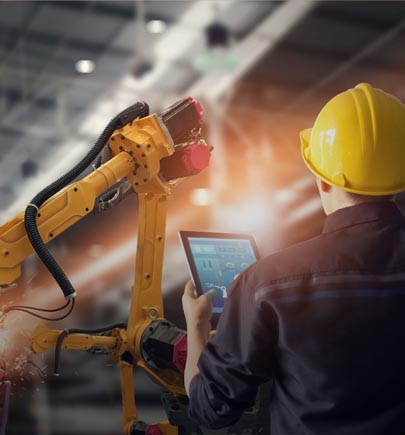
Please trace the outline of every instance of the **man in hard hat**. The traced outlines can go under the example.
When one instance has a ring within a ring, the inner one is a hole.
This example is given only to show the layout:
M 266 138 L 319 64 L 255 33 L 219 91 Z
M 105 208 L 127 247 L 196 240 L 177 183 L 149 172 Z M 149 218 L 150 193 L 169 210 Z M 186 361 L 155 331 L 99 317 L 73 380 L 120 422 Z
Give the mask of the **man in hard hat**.
M 199 423 L 213 428 L 227 426 L 239 418 L 243 410 L 254 403 L 259 385 L 273 379 L 271 403 L 271 429 L 264 431 L 273 435 L 399 435 L 405 433 L 405 220 L 394 202 L 394 195 L 405 189 L 405 108 L 396 98 L 367 84 L 361 84 L 336 96 L 322 109 L 312 129 L 301 132 L 302 152 L 305 163 L 315 175 L 327 219 L 321 235 L 258 261 L 241 274 L 229 289 L 227 301 L 215 335 L 209 341 L 208 336 L 211 308 L 208 296 L 195 297 L 192 284 L 188 283 L 182 298 L 188 331 L 188 353 L 185 377 L 186 389 L 190 397 L 190 416 Z

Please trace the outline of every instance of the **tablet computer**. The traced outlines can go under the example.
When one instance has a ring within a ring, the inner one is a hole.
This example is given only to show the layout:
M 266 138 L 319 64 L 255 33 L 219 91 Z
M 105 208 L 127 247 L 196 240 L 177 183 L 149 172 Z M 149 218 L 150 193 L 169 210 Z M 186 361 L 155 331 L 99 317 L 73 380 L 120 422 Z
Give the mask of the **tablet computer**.
M 180 231 L 179 236 L 185 251 L 190 272 L 197 294 L 200 295 L 212 289 L 216 290 L 213 300 L 213 321 L 217 320 L 222 311 L 227 298 L 227 291 L 229 286 L 241 272 L 257 260 L 259 256 L 256 244 L 252 236 L 247 234 L 221 233 L 186 231 Z

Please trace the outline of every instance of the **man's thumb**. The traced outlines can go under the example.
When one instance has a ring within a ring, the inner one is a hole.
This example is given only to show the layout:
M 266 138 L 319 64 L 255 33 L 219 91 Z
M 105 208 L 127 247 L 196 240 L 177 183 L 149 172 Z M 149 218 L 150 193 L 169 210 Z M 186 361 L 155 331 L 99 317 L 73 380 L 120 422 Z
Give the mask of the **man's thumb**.
M 210 289 L 209 291 L 204 294 L 212 301 L 213 298 L 216 293 L 216 290 L 214 289 Z

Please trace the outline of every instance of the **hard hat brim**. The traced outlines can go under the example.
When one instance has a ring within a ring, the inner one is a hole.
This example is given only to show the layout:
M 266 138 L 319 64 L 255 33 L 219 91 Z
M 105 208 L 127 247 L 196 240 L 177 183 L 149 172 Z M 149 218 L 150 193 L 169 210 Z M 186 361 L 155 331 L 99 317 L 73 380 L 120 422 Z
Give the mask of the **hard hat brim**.
M 314 175 L 330 185 L 349 192 L 352 193 L 371 196 L 381 196 L 392 195 L 400 192 L 405 190 L 405 186 L 398 186 L 394 188 L 386 190 L 372 190 L 374 191 L 355 189 L 338 183 L 320 173 L 318 169 L 312 164 L 309 153 L 310 149 L 309 147 L 312 130 L 311 128 L 300 131 L 301 150 L 301 154 L 305 164 L 308 168 Z M 342 177 L 344 179 L 343 174 Z

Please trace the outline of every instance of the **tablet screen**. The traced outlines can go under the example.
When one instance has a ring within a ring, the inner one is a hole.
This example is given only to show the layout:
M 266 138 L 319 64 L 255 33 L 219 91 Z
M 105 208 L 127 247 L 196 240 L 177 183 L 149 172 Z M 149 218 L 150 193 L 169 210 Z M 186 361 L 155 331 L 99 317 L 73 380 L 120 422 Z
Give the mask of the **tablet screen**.
M 200 294 L 214 288 L 216 292 L 213 298 L 213 314 L 220 314 L 227 299 L 227 292 L 230 285 L 241 272 L 257 260 L 257 249 L 251 236 L 234 234 L 208 233 L 193 234 L 192 232 L 181 232 L 182 240 L 185 247 L 192 275 L 198 294 Z M 188 233 L 186 237 L 182 233 Z

